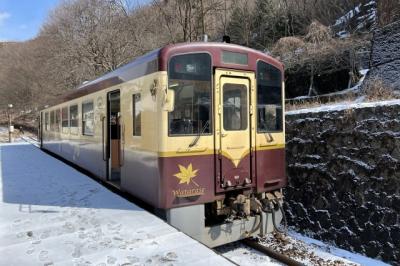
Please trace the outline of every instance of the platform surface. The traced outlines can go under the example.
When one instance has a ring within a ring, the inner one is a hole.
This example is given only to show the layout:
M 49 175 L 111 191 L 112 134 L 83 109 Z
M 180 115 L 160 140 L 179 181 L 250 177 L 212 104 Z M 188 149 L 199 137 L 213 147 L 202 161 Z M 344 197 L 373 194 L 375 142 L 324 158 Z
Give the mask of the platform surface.
M 0 265 L 230 265 L 230 262 L 198 242 L 172 227 L 160 219 L 117 195 L 78 171 L 29 144 L 0 145 Z

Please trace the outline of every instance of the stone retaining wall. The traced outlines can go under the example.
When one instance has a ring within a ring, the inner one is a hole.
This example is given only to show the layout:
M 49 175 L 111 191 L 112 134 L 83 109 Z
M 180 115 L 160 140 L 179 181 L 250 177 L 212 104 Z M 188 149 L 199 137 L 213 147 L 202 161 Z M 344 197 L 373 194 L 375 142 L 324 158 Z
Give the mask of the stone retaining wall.
M 371 69 L 367 78 L 367 79 L 379 78 L 389 85 L 396 89 L 400 89 L 400 21 L 397 21 L 375 31 L 372 43 L 371 58 Z
M 288 223 L 300 231 L 320 240 L 332 242 L 340 247 L 396 264 L 400 262 L 400 101 L 392 101 L 391 104 L 371 107 L 352 108 L 326 112 L 296 113 L 290 112 L 286 115 L 287 169 L 289 184 L 285 192 Z

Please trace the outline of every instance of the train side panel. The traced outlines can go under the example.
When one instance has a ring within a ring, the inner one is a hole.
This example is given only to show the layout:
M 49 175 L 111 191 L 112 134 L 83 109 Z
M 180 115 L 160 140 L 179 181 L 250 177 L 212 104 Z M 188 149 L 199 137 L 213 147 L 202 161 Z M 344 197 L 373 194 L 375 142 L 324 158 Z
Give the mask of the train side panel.
M 78 122 L 77 127 L 62 127 L 62 122 L 60 123 L 59 130 L 46 130 L 45 126 L 43 129 L 43 144 L 42 148 L 51 152 L 89 171 L 101 179 L 105 180 L 106 174 L 106 163 L 103 159 L 103 155 L 105 146 L 103 138 L 105 133 L 101 119 L 106 115 L 106 108 L 105 104 L 106 100 L 106 91 L 102 91 L 61 104 L 45 110 L 44 113 L 48 112 L 49 114 L 54 110 L 67 108 L 69 118 L 69 107 L 76 105 L 78 108 Z M 82 103 L 90 102 L 93 101 L 94 125 L 93 135 L 82 135 Z
M 164 91 L 162 88 L 166 81 L 166 72 L 157 72 L 152 74 L 133 80 L 124 84 L 121 90 L 121 100 L 122 134 L 122 138 L 123 154 L 121 170 L 121 188 L 126 191 L 155 207 L 160 207 L 160 177 L 158 165 L 159 131 L 160 126 L 159 107 L 158 103 L 164 98 Z M 140 123 L 140 134 L 134 131 L 134 118 L 136 123 Z M 140 112 L 140 119 L 134 117 L 133 104 L 135 102 L 136 113 Z

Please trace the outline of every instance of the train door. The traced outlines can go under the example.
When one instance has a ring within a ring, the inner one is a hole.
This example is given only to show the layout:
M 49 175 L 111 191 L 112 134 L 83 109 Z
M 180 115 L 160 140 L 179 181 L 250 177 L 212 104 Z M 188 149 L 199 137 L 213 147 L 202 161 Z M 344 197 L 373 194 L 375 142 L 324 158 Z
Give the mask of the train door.
M 108 104 L 107 108 L 108 116 L 107 114 L 108 136 L 108 164 L 108 180 L 118 186 L 120 182 L 120 177 L 121 143 L 121 137 L 120 114 L 120 90 L 108 92 Z
M 220 185 L 217 191 L 243 188 L 251 185 L 253 180 L 252 176 L 254 171 L 252 171 L 252 147 L 254 143 L 252 136 L 254 128 L 252 128 L 251 101 L 251 91 L 250 78 L 242 75 L 237 76 L 230 71 L 216 71 L 216 80 L 218 80 L 216 86 L 216 97 L 218 114 L 216 118 L 216 123 L 219 129 L 217 136 L 218 162 L 217 176 L 220 180 L 217 181 Z

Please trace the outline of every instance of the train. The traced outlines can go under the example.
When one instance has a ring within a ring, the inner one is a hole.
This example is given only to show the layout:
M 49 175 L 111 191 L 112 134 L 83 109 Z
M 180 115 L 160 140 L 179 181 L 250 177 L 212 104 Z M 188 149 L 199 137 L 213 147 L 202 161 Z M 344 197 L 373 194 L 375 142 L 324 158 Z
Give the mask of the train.
M 287 183 L 285 168 L 284 77 L 283 64 L 265 53 L 246 47 L 229 43 L 207 42 L 193 42 L 168 45 L 148 53 L 113 71 L 70 91 L 40 111 L 39 124 L 39 139 L 41 148 L 91 173 L 94 177 L 106 182 L 144 202 L 154 208 L 154 212 L 174 227 L 211 248 L 253 236 L 264 235 L 279 229 L 283 219 L 283 189 Z

